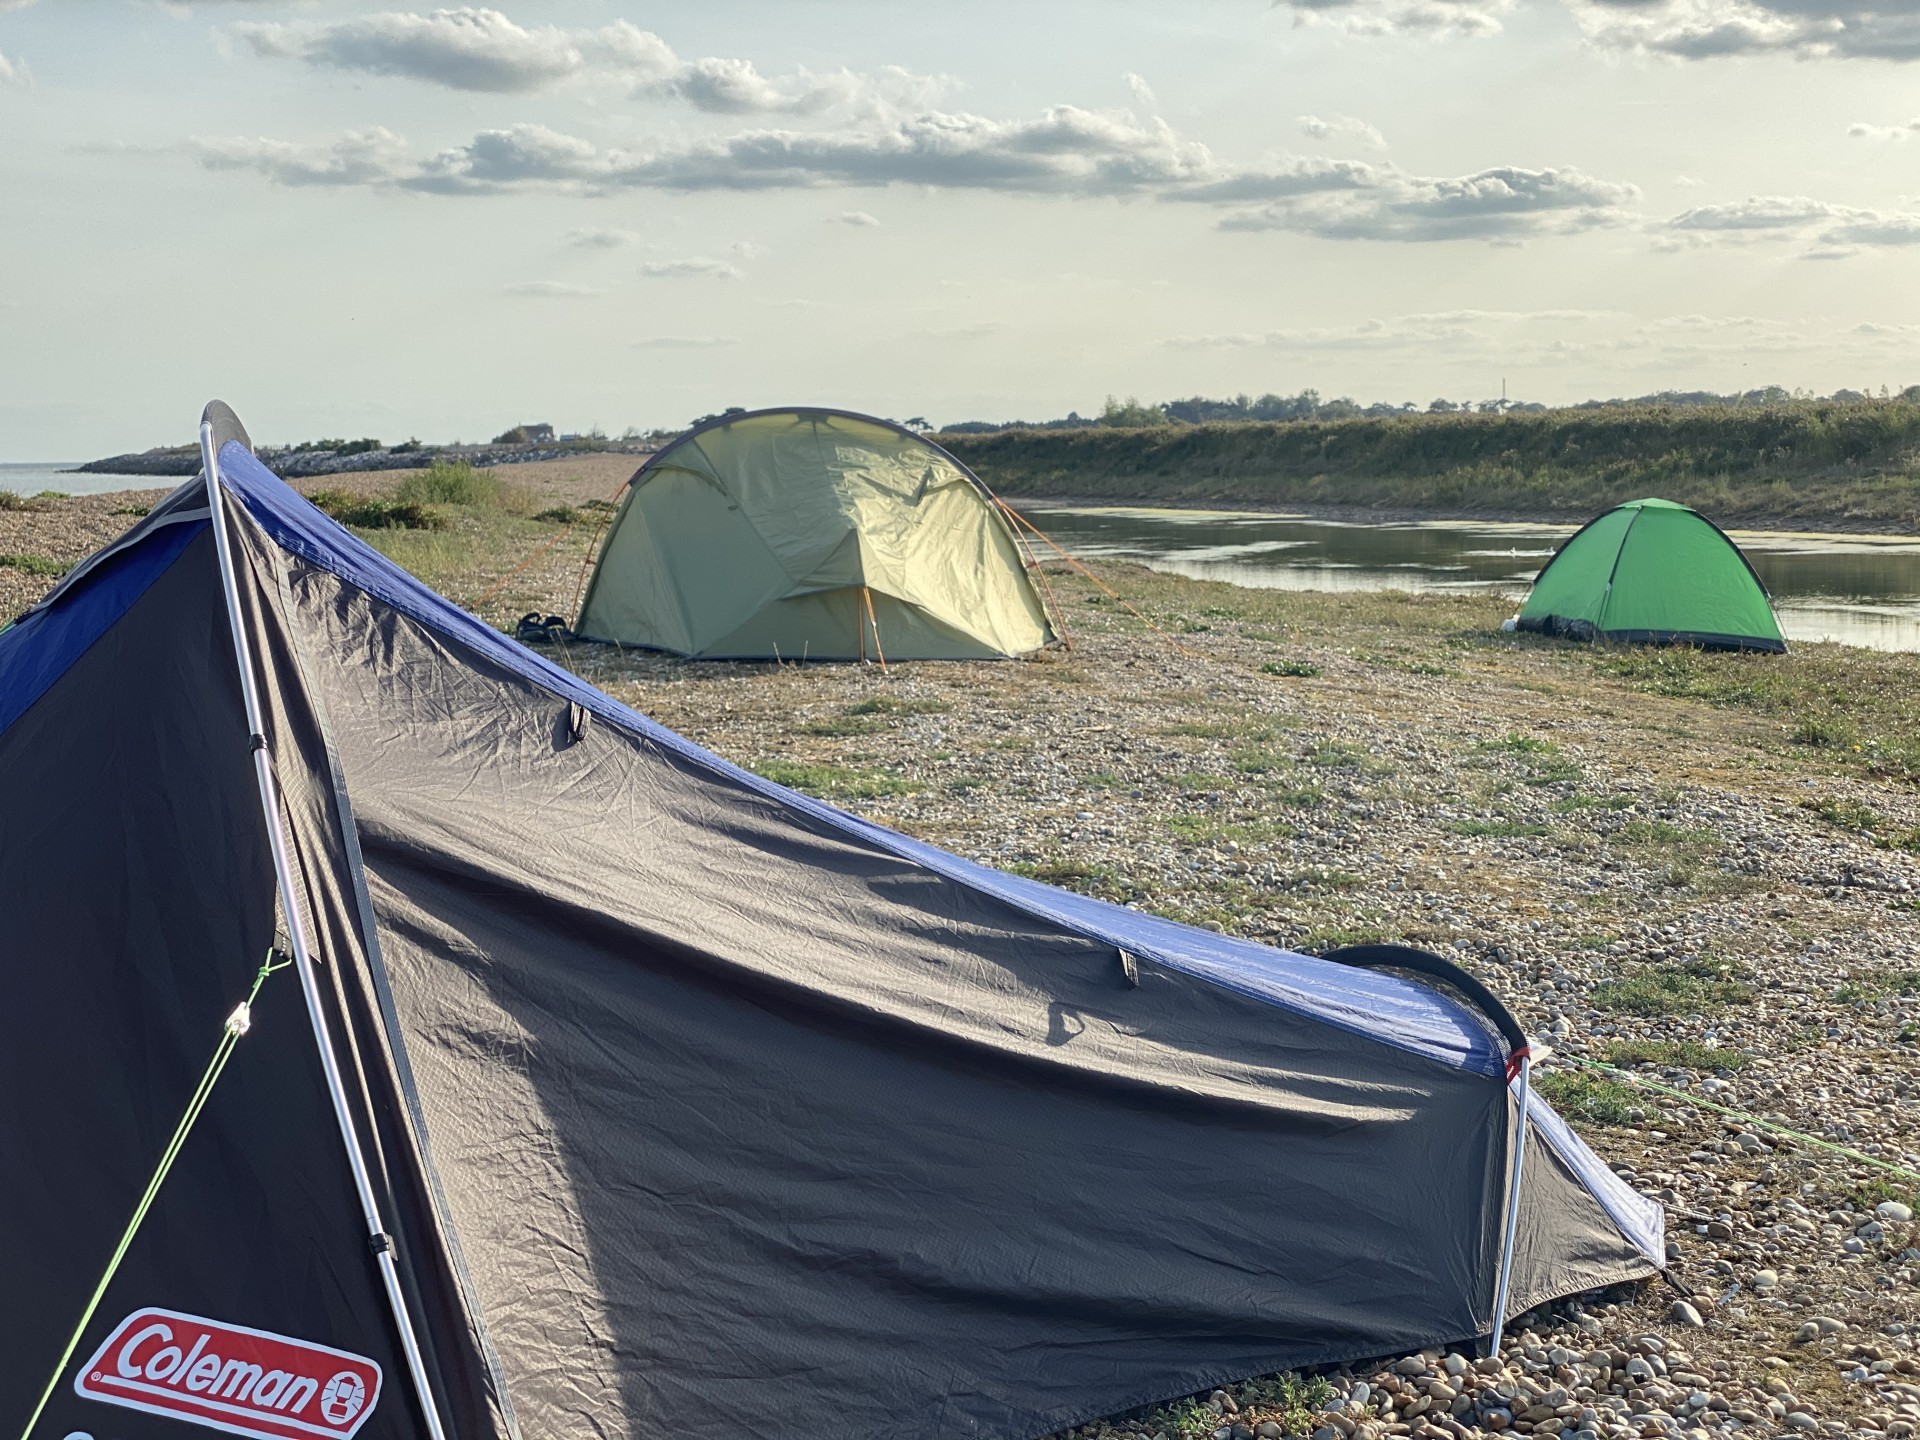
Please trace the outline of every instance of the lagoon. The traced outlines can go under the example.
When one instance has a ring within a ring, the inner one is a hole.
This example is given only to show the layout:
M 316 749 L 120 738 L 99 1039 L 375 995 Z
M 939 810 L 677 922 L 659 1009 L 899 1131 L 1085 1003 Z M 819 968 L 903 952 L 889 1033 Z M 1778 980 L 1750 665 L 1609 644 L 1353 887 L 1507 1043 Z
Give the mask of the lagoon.
M 1044 531 L 1077 558 L 1133 561 L 1157 570 L 1252 587 L 1316 591 L 1474 592 L 1523 599 L 1536 573 L 1577 526 L 1473 521 L 1350 522 L 1284 514 L 1129 507 L 1029 506 L 1020 507 Z M 1735 530 L 1736 539 L 1771 592 L 1788 641 L 1829 641 L 1890 651 L 1920 651 L 1920 538 Z

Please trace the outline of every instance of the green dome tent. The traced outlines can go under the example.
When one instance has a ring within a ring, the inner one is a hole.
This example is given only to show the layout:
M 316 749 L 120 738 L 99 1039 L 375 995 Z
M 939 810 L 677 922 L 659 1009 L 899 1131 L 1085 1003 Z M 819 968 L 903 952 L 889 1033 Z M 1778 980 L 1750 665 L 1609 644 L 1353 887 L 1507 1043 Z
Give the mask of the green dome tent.
M 833 410 L 795 408 L 730 414 L 692 431 L 657 454 L 638 471 L 606 539 L 575 628 L 587 638 L 710 658 L 921 659 L 1004 658 L 1039 650 L 1057 638 L 1013 530 L 985 484 L 940 447 L 890 422 Z
M 1567 540 L 1540 571 L 1516 622 L 1518 629 L 1574 638 L 1783 653 L 1786 647 L 1766 589 L 1737 545 L 1719 528 L 1692 509 L 1650 497 L 1626 503 L 1600 515 Z

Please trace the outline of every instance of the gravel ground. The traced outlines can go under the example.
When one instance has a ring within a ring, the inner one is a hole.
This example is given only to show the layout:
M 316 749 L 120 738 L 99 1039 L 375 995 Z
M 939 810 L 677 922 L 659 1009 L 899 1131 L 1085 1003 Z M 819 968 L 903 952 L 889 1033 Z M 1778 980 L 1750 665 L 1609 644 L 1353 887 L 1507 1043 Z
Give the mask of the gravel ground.
M 1783 660 L 1715 660 L 1708 699 L 1603 652 L 1497 633 L 1500 609 L 1486 600 L 1244 591 L 1115 568 L 1101 574 L 1155 619 L 1153 631 L 1075 575 L 1053 575 L 1075 644 L 1026 662 L 871 666 L 701 664 L 577 643 L 551 652 L 596 684 L 733 760 L 968 856 L 1189 921 L 1307 950 L 1367 939 L 1396 939 L 1449 953 L 1490 984 L 1553 1052 L 1535 1073 L 1614 1168 L 1667 1204 L 1674 1275 L 1694 1298 L 1658 1284 L 1584 1296 L 1523 1318 L 1502 1357 L 1395 1356 L 1308 1384 L 1268 1379 L 1071 1432 L 1174 1440 L 1522 1433 L 1596 1437 L 1916 1433 L 1920 1428 L 1920 1251 L 1912 1179 L 1814 1143 L 1841 1144 L 1898 1167 L 1920 1167 L 1911 1099 L 1920 1080 L 1920 798 L 1911 776 L 1874 763 L 1873 713 L 1910 728 L 1920 704 L 1920 658 L 1807 647 Z M 34 554 L 69 563 L 118 532 L 149 495 L 90 497 L 0 513 L 0 556 Z M 585 528 L 480 608 L 496 624 L 526 608 L 566 609 L 586 542 Z M 487 553 L 445 571 L 437 583 L 470 603 L 512 568 L 513 557 Z M 51 578 L 0 563 L 0 615 L 23 609 Z M 619 478 L 555 470 L 553 495 L 573 502 L 609 491 Z M 1782 675 L 1804 679 L 1819 713 L 1758 701 Z M 1573 1062 L 1602 1061 L 1666 1088 L 1646 1091 Z

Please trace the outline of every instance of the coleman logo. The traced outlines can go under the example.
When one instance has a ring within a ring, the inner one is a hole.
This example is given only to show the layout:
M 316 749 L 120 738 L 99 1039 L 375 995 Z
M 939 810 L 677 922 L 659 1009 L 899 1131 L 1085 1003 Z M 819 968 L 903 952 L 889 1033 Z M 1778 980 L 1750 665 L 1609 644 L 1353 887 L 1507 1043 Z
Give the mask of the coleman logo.
M 85 1398 L 179 1419 L 258 1440 L 350 1440 L 376 1406 L 381 1382 L 381 1368 L 372 1360 L 308 1342 L 151 1307 L 130 1315 L 113 1332 L 76 1376 L 75 1391 Z

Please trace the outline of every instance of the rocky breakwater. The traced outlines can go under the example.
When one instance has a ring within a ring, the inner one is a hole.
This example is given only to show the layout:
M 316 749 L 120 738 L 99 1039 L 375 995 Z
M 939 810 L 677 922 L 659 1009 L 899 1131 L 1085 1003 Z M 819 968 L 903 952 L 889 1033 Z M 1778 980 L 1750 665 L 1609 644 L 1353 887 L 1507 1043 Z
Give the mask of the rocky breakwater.
M 257 457 L 276 474 L 291 481 L 354 472 L 392 471 L 425 468 L 437 463 L 465 464 L 478 468 L 572 458 L 579 455 L 605 453 L 644 456 L 654 447 L 624 442 L 568 443 L 532 446 L 493 446 L 405 447 L 359 450 L 312 448 L 262 448 Z M 198 473 L 201 464 L 197 446 L 158 448 L 91 461 L 77 467 L 74 472 L 184 479 Z

